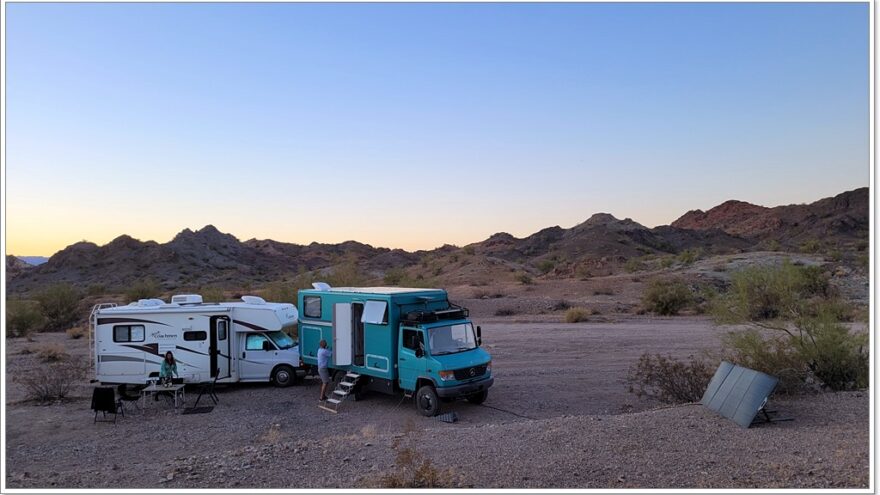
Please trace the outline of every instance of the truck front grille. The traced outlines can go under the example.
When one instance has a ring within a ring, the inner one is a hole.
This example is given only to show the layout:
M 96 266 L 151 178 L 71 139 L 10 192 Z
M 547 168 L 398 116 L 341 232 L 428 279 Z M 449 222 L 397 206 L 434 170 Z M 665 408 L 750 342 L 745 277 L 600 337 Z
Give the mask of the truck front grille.
M 486 365 L 480 365 L 471 367 L 454 370 L 454 376 L 456 380 L 465 380 L 474 378 L 479 377 L 484 375 L 486 371 Z

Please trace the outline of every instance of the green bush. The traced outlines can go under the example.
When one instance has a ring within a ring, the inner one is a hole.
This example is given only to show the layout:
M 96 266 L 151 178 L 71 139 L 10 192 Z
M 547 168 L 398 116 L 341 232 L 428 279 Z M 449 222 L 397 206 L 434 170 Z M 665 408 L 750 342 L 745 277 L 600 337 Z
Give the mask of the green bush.
M 699 401 L 714 373 L 715 367 L 703 360 L 691 357 L 690 361 L 681 361 L 670 356 L 666 357 L 659 354 L 653 356 L 645 352 L 629 370 L 627 377 L 630 392 L 634 393 L 639 397 L 647 397 L 671 404 L 694 402 Z
M 464 254 L 468 255 L 472 255 L 475 254 L 475 247 L 472 245 L 467 245 L 469 246 L 465 246 L 463 249 Z
M 42 313 L 38 302 L 25 300 L 7 300 L 6 305 L 6 315 L 7 335 L 11 337 L 29 337 L 30 334 L 41 329 L 45 322 L 45 318 Z
M 666 257 L 661 258 L 659 263 L 661 268 L 665 269 L 669 268 L 673 265 L 675 258 L 671 256 L 664 256 Z
M 524 272 L 520 272 L 515 275 L 516 282 L 517 281 L 524 285 L 529 285 L 533 283 L 533 281 L 531 277 L 528 273 Z
M 867 333 L 852 332 L 840 322 L 852 319 L 854 311 L 849 305 L 836 298 L 825 276 L 818 267 L 797 266 L 787 262 L 775 267 L 757 267 L 744 270 L 734 275 L 729 293 L 717 298 L 712 310 L 717 322 L 733 324 L 750 323 L 755 329 L 732 333 L 725 338 L 725 348 L 732 361 L 780 377 L 784 389 L 796 390 L 798 385 L 804 386 L 814 378 L 833 391 L 863 388 L 868 385 L 868 364 Z
M 126 298 L 128 302 L 135 302 L 141 299 L 146 299 L 157 298 L 163 293 L 160 284 L 154 279 L 148 277 L 139 280 L 132 284 L 125 293 Z
M 803 242 L 800 247 L 800 251 L 804 253 L 818 253 L 822 248 L 821 242 L 815 239 L 811 239 Z
M 325 277 L 325 281 L 333 287 L 355 287 L 364 285 L 366 278 L 357 263 L 353 261 L 349 261 L 333 267 L 332 272 Z
M 624 270 L 628 273 L 633 273 L 645 270 L 646 266 L 644 262 L 639 258 L 628 258 L 624 265 Z
M 687 249 L 679 253 L 677 257 L 678 261 L 685 265 L 690 265 L 702 257 L 702 251 L 699 247 L 694 249 Z
M 39 303 L 41 312 L 45 320 L 45 324 L 44 328 L 49 331 L 64 330 L 76 321 L 78 316 L 78 306 L 81 296 L 80 292 L 70 284 L 60 283 L 47 287 L 35 294 L 35 298 Z
M 646 310 L 661 315 L 675 315 L 690 305 L 693 301 L 693 296 L 690 289 L 687 284 L 680 280 L 675 278 L 656 278 L 649 281 L 643 295 L 643 304 Z
M 575 323 L 585 321 L 587 321 L 592 312 L 584 308 L 574 307 L 575 308 L 570 308 L 566 311 L 564 319 L 565 323 Z
M 384 276 L 384 281 L 386 285 L 396 286 L 400 284 L 406 276 L 405 271 L 401 268 L 398 267 L 387 270 Z
M 537 264 L 537 267 L 542 274 L 546 274 L 553 270 L 556 266 L 556 262 L 551 259 L 544 259 Z

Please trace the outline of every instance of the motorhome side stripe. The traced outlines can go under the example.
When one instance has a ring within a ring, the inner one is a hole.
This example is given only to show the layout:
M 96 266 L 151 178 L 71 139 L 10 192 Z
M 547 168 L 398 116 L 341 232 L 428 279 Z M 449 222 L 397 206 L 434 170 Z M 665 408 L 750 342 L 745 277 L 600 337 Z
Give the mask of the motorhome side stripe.
M 134 318 L 99 318 L 96 323 L 99 325 L 117 323 L 132 323 L 130 322 L 145 323 L 156 324 L 166 326 L 171 326 L 169 324 L 154 321 Z
M 158 347 L 158 343 L 153 344 L 139 345 L 126 344 L 123 346 L 150 353 L 159 356 Z
M 234 324 L 238 324 L 254 330 L 263 331 L 267 331 L 267 329 L 258 325 L 246 322 L 239 320 L 234 320 Z
M 177 345 L 176 348 L 179 349 L 189 352 L 198 354 L 203 355 L 208 355 L 210 354 L 194 350 L 181 346 Z

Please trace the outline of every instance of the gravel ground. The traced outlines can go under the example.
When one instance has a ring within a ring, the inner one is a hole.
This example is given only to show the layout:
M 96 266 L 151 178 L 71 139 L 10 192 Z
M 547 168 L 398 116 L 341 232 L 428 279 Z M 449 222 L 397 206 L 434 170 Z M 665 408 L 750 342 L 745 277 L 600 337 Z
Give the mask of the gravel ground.
M 210 414 L 178 415 L 159 404 L 144 413 L 130 414 L 116 424 L 93 424 L 86 397 L 89 385 L 81 384 L 80 399 L 43 407 L 21 401 L 21 389 L 10 387 L 7 399 L 7 486 L 18 488 L 79 488 L 362 487 L 379 485 L 381 475 L 401 472 L 394 468 L 396 454 L 408 445 L 431 460 L 445 484 L 468 487 L 818 487 L 868 487 L 869 454 L 868 394 L 850 393 L 771 399 L 773 406 L 795 421 L 743 429 L 697 405 L 662 408 L 626 393 L 625 372 L 644 350 L 685 356 L 716 346 L 722 331 L 700 318 L 649 319 L 633 318 L 607 323 L 516 323 L 502 319 L 482 319 L 484 342 L 492 354 L 496 382 L 484 407 L 461 402 L 446 405 L 460 415 L 460 422 L 451 425 L 416 415 L 411 402 L 375 394 L 362 401 L 344 403 L 338 416 L 317 409 L 317 384 L 309 378 L 301 385 L 281 390 L 267 385 L 230 386 L 219 391 L 221 403 Z M 38 345 L 19 340 L 7 342 L 8 369 L 22 372 L 41 363 L 34 354 L 18 354 L 25 347 Z M 65 340 L 64 335 L 39 335 L 39 339 L 73 345 L 72 356 L 85 356 L 86 342 Z

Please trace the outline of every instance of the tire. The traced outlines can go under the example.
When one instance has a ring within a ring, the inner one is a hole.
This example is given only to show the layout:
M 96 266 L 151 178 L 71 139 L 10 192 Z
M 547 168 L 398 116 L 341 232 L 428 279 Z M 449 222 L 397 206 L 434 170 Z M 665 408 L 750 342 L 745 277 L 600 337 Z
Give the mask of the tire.
M 275 368 L 272 377 L 272 382 L 278 387 L 287 387 L 294 384 L 296 381 L 296 373 L 295 369 L 287 365 L 282 365 Z
M 441 409 L 439 398 L 433 386 L 429 385 L 426 385 L 419 388 L 415 396 L 415 402 L 418 412 L 424 416 L 431 417 L 438 415 Z
M 472 404 L 479 405 L 483 403 L 487 399 L 488 395 L 488 390 L 484 390 L 467 396 L 467 401 Z

